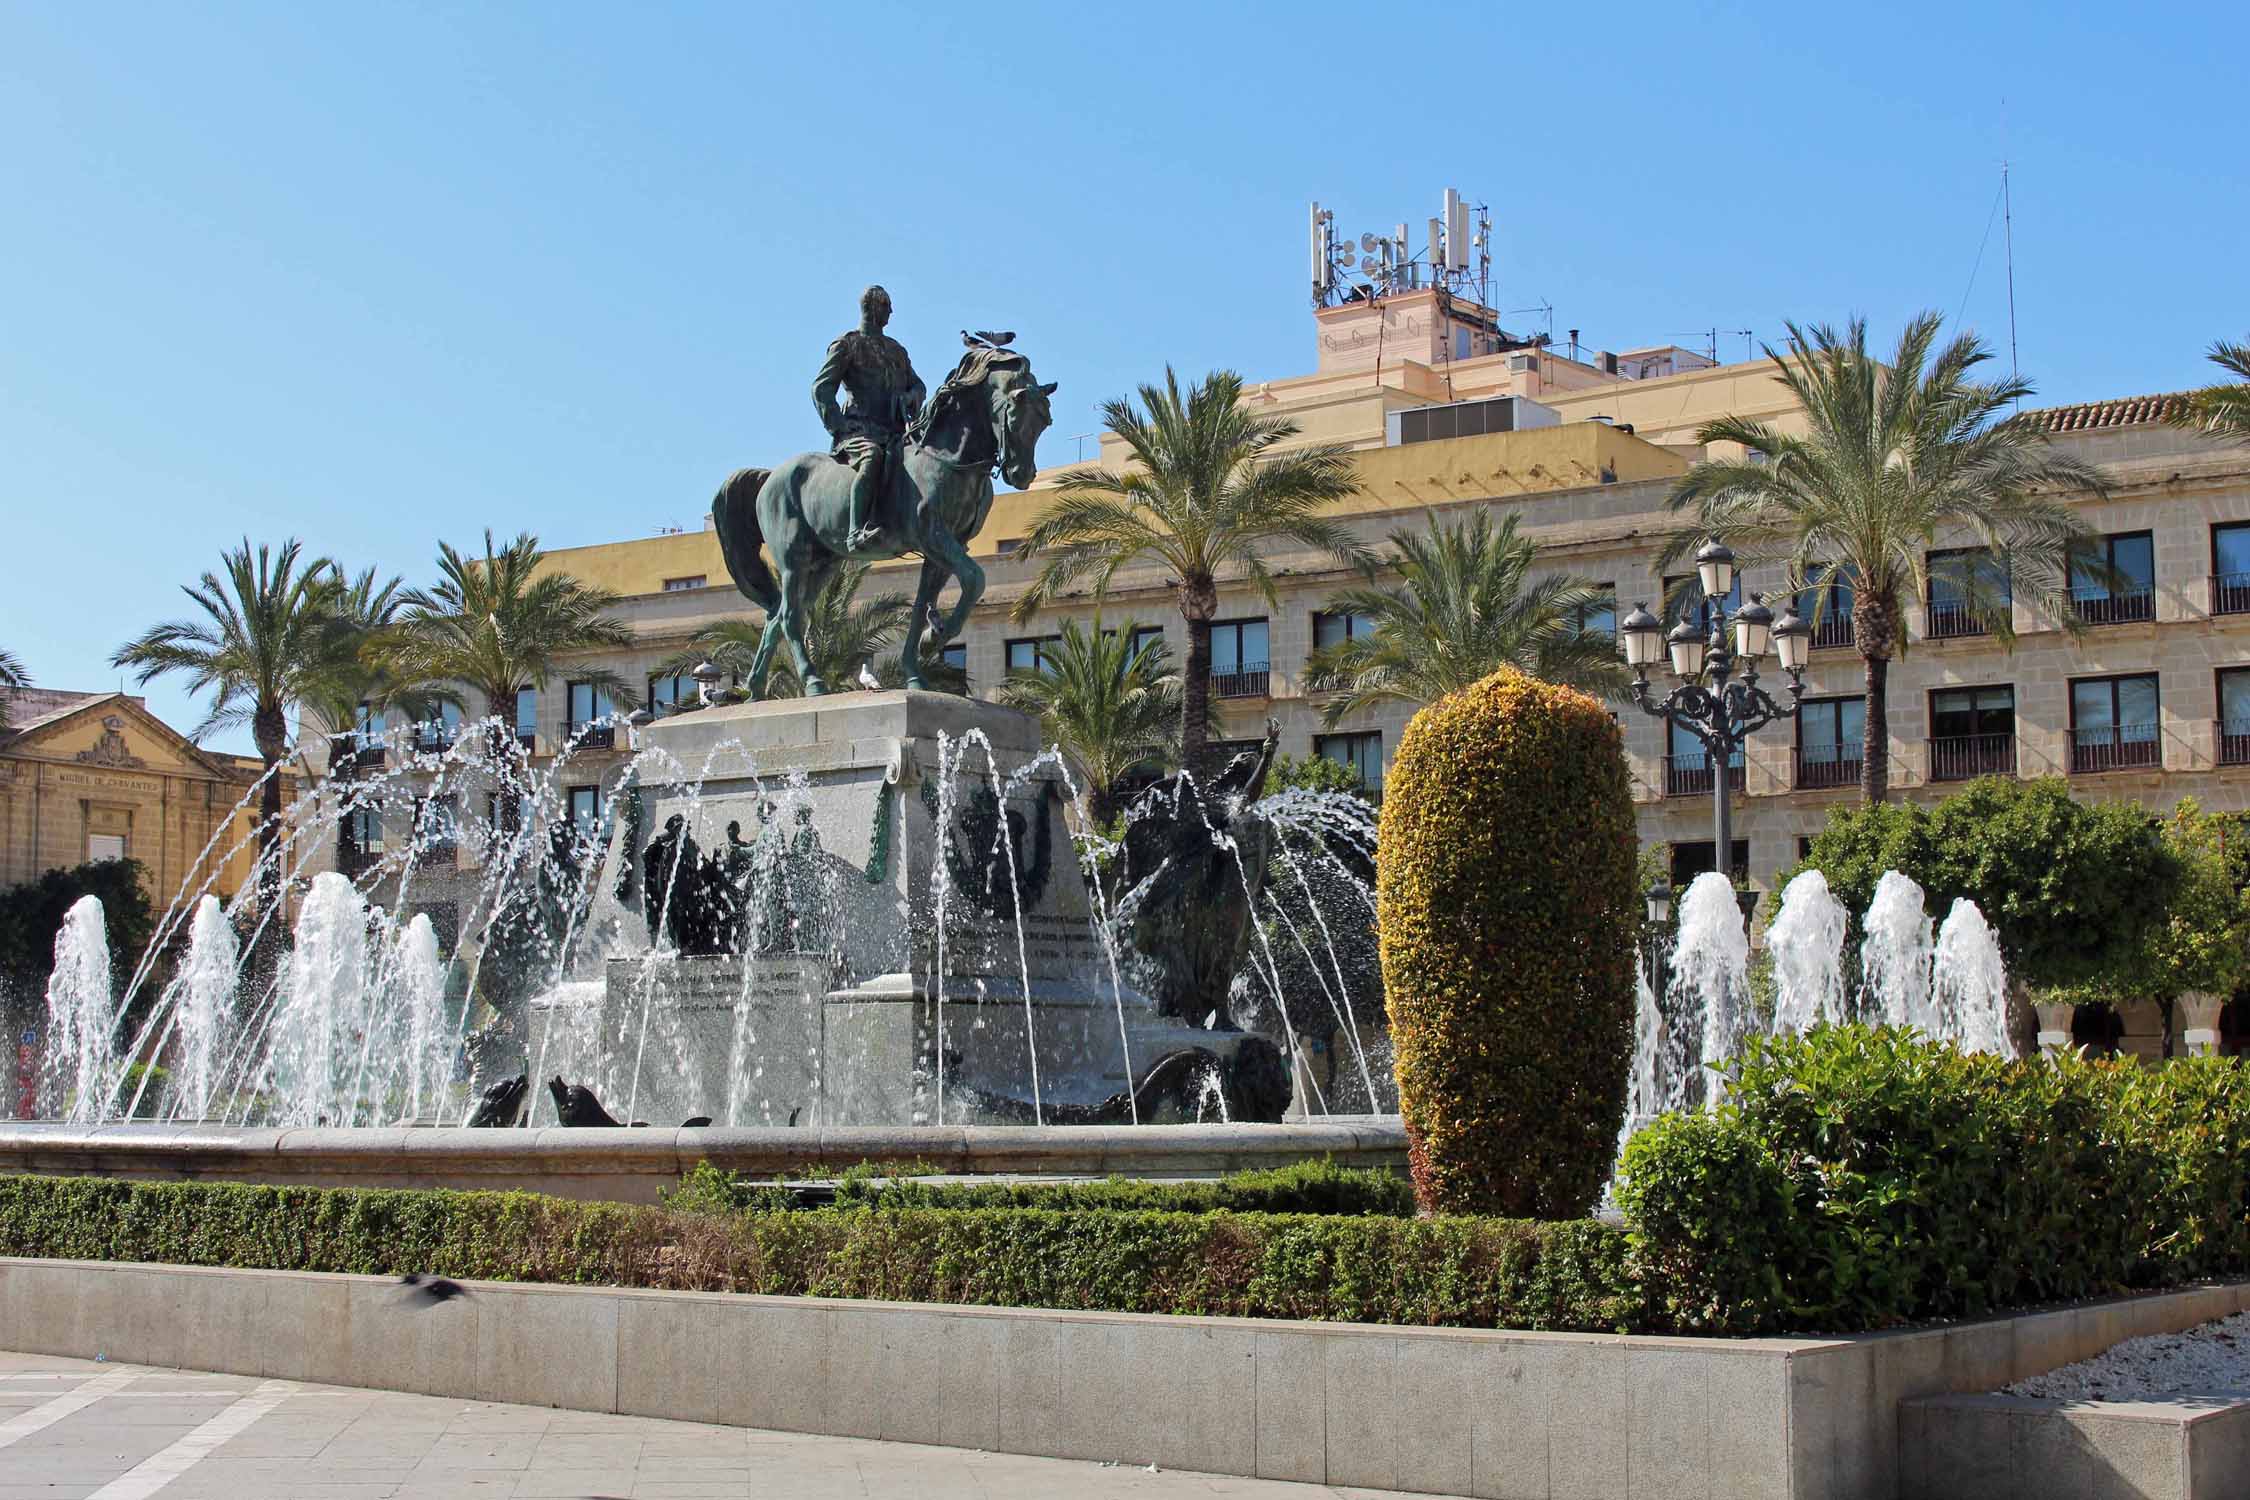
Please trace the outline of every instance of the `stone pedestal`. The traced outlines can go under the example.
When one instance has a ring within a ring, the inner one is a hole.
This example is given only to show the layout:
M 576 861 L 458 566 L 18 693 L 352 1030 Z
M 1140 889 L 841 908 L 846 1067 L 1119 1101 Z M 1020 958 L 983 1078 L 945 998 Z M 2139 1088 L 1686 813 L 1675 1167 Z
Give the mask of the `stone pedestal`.
M 1234 1038 L 1159 1022 L 1143 997 L 1117 986 L 1065 818 L 1067 793 L 1057 761 L 1041 753 L 1035 719 L 998 705 L 909 690 L 710 708 L 655 722 L 641 732 L 641 827 L 645 841 L 676 815 L 705 854 L 728 849 L 730 823 L 749 846 L 769 827 L 784 831 L 818 898 L 793 920 L 782 951 L 716 958 L 659 954 L 611 962 L 600 1003 L 612 1112 L 669 1124 L 704 1113 L 722 1125 L 932 1124 L 1023 1117 L 1120 1096 L 1162 1055 L 1190 1046 L 1230 1054 Z

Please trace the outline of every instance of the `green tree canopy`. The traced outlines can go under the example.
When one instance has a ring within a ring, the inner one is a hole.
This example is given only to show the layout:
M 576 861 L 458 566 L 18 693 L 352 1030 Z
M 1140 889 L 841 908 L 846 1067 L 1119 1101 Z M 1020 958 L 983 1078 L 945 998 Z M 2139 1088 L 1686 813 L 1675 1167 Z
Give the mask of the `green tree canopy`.
M 4 649 L 0 649 L 0 730 L 7 729 L 9 722 L 9 710 L 14 692 L 30 685 L 29 675 L 18 658 Z
M 2141 964 L 2144 938 L 2167 921 L 2186 872 L 2158 817 L 2132 804 L 2077 802 L 2059 777 L 2028 781 L 1987 776 L 1934 806 L 1877 804 L 1835 811 L 1801 867 L 1819 868 L 1851 915 L 1855 937 L 1882 871 L 1894 868 L 1923 886 L 1928 910 L 1940 918 L 1957 898 L 1973 899 L 1998 934 L 2012 975 L 2035 988 L 2056 988 L 2115 982 Z
M 1323 713 L 1331 727 L 1356 710 L 1384 703 L 1425 703 L 1475 683 L 1506 666 L 1541 679 L 1605 695 L 1621 691 L 1628 679 L 1612 632 L 1582 628 L 1588 611 L 1615 606 L 1610 592 L 1569 574 L 1534 577 L 1541 549 L 1520 531 L 1518 514 L 1510 513 L 1495 523 L 1491 511 L 1479 509 L 1465 520 L 1447 524 L 1432 516 L 1426 528 L 1391 532 L 1398 583 L 1353 588 L 1330 598 L 1328 611 L 1371 619 L 1374 631 L 1316 651 L 1307 668 L 1308 687 L 1334 694 Z
M 1086 794 L 1089 814 L 1097 827 L 1108 825 L 1131 775 L 1161 770 L 1178 758 L 1183 692 L 1162 639 L 1152 637 L 1136 647 L 1131 632 L 1103 628 L 1098 616 L 1090 629 L 1071 619 L 1060 623 L 1060 639 L 1043 649 L 1039 667 L 1012 671 L 999 689 L 1001 702 L 1039 717 L 1043 736 L 1063 751 Z
M 2205 387 L 2189 395 L 2185 410 L 2173 420 L 2180 425 L 2215 436 L 2250 441 L 2250 342 L 2219 341 L 2213 343 L 2207 357 L 2235 378 Z
M 1862 779 L 1865 801 L 1888 797 L 1887 671 L 1890 660 L 1905 645 L 1905 608 L 1929 597 L 1928 554 L 1956 537 L 1987 549 L 1989 564 L 1940 570 L 1968 612 L 2003 640 L 2011 639 L 2010 600 L 2027 596 L 2068 629 L 2078 624 L 2068 600 L 2072 566 L 2089 567 L 2082 550 L 2092 533 L 2055 491 L 2106 492 L 2099 472 L 2008 413 L 2033 387 L 2020 377 L 1983 381 L 1974 374 L 1992 355 L 1973 334 L 1938 345 L 1942 317 L 1929 311 L 1909 321 L 1888 364 L 1869 356 L 1865 320 L 1855 318 L 1843 329 L 1789 325 L 1787 354 L 1764 350 L 1809 427 L 1801 436 L 1737 415 L 1707 423 L 1697 431 L 1701 443 L 1737 445 L 1744 456 L 1700 461 L 1675 485 L 1670 505 L 1694 517 L 1666 546 L 1666 564 L 1713 536 L 1732 544 L 1748 563 L 1766 557 L 1786 558 L 1794 587 L 1852 589 L 1855 643 L 1865 665 L 1866 702 Z
M 1294 544 L 1368 572 L 1373 556 L 1328 509 L 1357 489 L 1351 457 L 1340 445 L 1287 446 L 1300 432 L 1291 419 L 1254 413 L 1242 404 L 1242 377 L 1231 371 L 1215 371 L 1186 392 L 1170 367 L 1163 386 L 1142 385 L 1138 409 L 1129 397 L 1103 403 L 1104 427 L 1124 443 L 1129 461 L 1122 469 L 1078 468 L 1059 477 L 1057 497 L 1032 525 L 1017 556 L 1045 559 L 1040 572 L 1015 605 L 1014 618 L 1024 621 L 1073 585 L 1091 576 L 1098 599 L 1119 570 L 1135 562 L 1151 562 L 1167 570 L 1188 637 L 1182 697 L 1182 750 L 1189 762 L 1199 761 L 1209 736 L 1211 626 L 1218 613 L 1218 578 L 1241 576 L 1272 606 L 1277 600 L 1268 559 L 1278 544 Z
M 74 867 L 49 869 L 33 880 L 0 890 L 0 987 L 20 1003 L 36 1006 L 52 970 L 55 940 L 70 907 L 85 895 L 96 895 L 103 903 L 113 978 L 121 984 L 139 962 L 154 931 L 155 916 L 145 889 L 146 869 L 133 858 L 84 863 Z

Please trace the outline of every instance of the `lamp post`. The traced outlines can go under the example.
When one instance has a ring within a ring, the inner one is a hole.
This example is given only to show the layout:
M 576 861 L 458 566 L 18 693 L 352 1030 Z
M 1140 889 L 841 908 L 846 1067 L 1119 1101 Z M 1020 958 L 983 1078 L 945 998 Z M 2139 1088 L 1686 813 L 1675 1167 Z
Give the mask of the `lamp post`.
M 1667 880 L 1660 875 L 1657 882 L 1644 892 L 1646 919 L 1642 932 L 1643 965 L 1651 991 L 1661 1000 L 1669 988 L 1665 962 L 1675 893 Z
M 1810 627 L 1789 609 L 1778 620 L 1758 595 L 1729 619 L 1723 601 L 1735 584 L 1735 555 L 1715 539 L 1698 550 L 1696 564 L 1704 598 L 1693 620 L 1685 618 L 1668 633 L 1644 605 L 1637 606 L 1618 627 L 1627 663 L 1634 671 L 1633 699 L 1647 714 L 1684 728 L 1705 746 L 1713 772 L 1714 863 L 1732 882 L 1730 761 L 1750 734 L 1772 721 L 1797 714 L 1804 690 L 1802 677 L 1809 649 Z M 1790 700 L 1785 708 L 1758 684 L 1758 668 L 1770 644 L 1790 679 Z M 1667 652 L 1679 685 L 1652 703 L 1648 672 Z M 1731 622 L 1735 650 L 1727 651 L 1727 631 Z

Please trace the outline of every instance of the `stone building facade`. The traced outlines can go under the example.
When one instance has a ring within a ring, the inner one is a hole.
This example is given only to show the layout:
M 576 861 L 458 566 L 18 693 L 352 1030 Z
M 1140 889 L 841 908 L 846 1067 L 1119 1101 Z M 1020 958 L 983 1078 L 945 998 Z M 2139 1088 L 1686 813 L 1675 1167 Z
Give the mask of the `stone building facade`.
M 201 750 L 149 711 L 143 698 L 120 693 L 65 692 L 32 688 L 11 694 L 8 727 L 0 732 L 0 885 L 22 884 L 50 869 L 110 858 L 134 858 L 144 866 L 151 903 L 160 911 L 180 892 L 206 883 L 220 896 L 231 897 L 249 876 L 254 857 L 256 760 Z M 284 803 L 294 796 L 294 785 L 284 785 Z

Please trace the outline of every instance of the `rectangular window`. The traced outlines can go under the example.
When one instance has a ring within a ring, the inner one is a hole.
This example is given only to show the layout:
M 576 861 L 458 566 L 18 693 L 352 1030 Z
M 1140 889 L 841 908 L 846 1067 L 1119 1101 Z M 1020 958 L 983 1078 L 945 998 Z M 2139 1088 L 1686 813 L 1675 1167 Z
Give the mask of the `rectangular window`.
M 615 711 L 608 691 L 589 681 L 571 681 L 567 687 L 566 737 L 575 744 L 591 748 L 607 748 L 613 745 L 615 736 L 614 723 L 608 722 Z
M 1865 696 L 1804 700 L 1797 718 L 1798 742 L 1795 786 L 1799 789 L 1816 789 L 1856 785 L 1860 780 L 1864 749 L 1865 721 Z
M 535 688 L 527 686 L 518 689 L 515 702 L 514 719 L 516 736 L 524 749 L 529 751 L 535 748 L 538 704 L 538 695 Z
M 1316 612 L 1312 616 L 1313 645 L 1316 650 L 1339 645 L 1348 640 L 1361 639 L 1371 636 L 1376 628 L 1375 621 L 1370 617 L 1355 614 Z
M 2073 560 L 2071 571 L 2072 607 L 2079 620 L 2095 625 L 2153 620 L 2153 534 L 2144 531 L 2103 536 Z
M 381 855 L 384 850 L 384 827 L 380 808 L 373 805 L 365 805 L 352 809 L 346 816 L 349 838 L 362 858 L 370 858 Z M 357 874 L 355 870 L 346 874 Z
M 1706 746 L 1678 722 L 1669 724 L 1669 752 L 1665 758 L 1665 792 L 1667 796 L 1709 795 L 1715 791 L 1711 753 Z M 1745 786 L 1743 750 L 1738 744 L 1728 763 L 1730 789 L 1741 791 Z
M 2250 765 L 2250 668 L 2235 668 L 2219 672 L 2217 681 L 2220 716 L 2218 728 L 2219 732 L 2220 763 L 2226 765 Z
M 2014 775 L 2016 767 L 2013 685 L 1995 685 L 1938 690 L 1930 694 L 1929 778 L 1933 781 L 1958 781 L 1991 774 Z
M 1670 575 L 1663 578 L 1664 622 L 1668 628 L 1683 619 L 1699 620 L 1705 598 L 1697 574 Z M 1741 608 L 1743 593 L 1743 572 L 1738 567 L 1732 586 L 1722 602 L 1726 613 L 1730 618 Z
M 415 725 L 417 749 L 426 753 L 441 752 L 458 738 L 463 713 L 457 704 L 441 703 L 436 706 L 433 712 Z
M 1675 842 L 1671 847 L 1671 880 L 1678 898 L 1697 875 L 1716 869 L 1714 840 Z M 1747 839 L 1735 839 L 1731 841 L 1731 879 L 1738 884 L 1747 881 L 1749 872 L 1749 847 Z
M 662 586 L 663 592 L 676 592 L 702 588 L 706 586 L 706 574 L 664 579 Z
M 1614 635 L 1616 628 L 1616 587 L 1614 583 L 1595 585 L 1605 597 L 1601 602 L 1585 604 L 1571 611 L 1569 628 L 1573 634 L 1582 635 L 1592 633 Z
M 2211 587 L 2211 613 L 2216 614 L 2250 613 L 2250 523 L 2232 523 L 2212 527 L 2213 573 Z
M 2159 681 L 2154 673 L 2129 676 L 2075 680 L 2071 683 L 2072 773 L 2090 773 L 2161 765 Z
M 1041 637 L 1010 640 L 1005 643 L 1005 666 L 1008 671 L 1046 671 L 1048 667 L 1047 657 L 1050 649 L 1059 645 L 1061 640 L 1059 634 Z
M 592 843 L 599 839 L 602 814 L 602 795 L 599 785 L 571 787 L 568 792 L 569 815 L 574 828 L 583 842 Z
M 1162 626 L 1135 626 L 1132 630 L 1130 644 L 1132 651 L 1137 654 L 1153 643 L 1162 644 L 1165 640 L 1165 632 Z
M 420 850 L 419 861 L 423 866 L 449 867 L 456 862 L 459 839 L 459 821 L 458 798 L 452 795 L 417 798 L 414 819 L 416 847 Z
M 2009 576 L 1986 547 L 1932 551 L 1928 555 L 1929 597 L 1926 636 L 1932 640 L 1990 634 L 1989 617 L 2009 609 L 2013 597 Z
M 967 668 L 967 648 L 965 642 L 957 640 L 946 645 L 940 652 L 940 658 L 948 664 L 965 672 Z
M 687 673 L 676 673 L 665 676 L 650 676 L 647 680 L 647 704 L 652 713 L 659 717 L 699 706 L 697 683 Z
M 1357 775 L 1362 786 L 1371 791 L 1381 791 L 1384 768 L 1381 731 L 1363 732 L 1315 736 L 1314 754 L 1351 768 Z
M 374 769 L 383 766 L 385 754 L 383 715 L 364 699 L 355 706 L 350 727 L 335 738 L 331 752 L 331 765 L 336 765 L 339 755 L 350 756 L 357 769 Z
M 89 833 L 86 839 L 86 862 L 96 862 L 125 859 L 127 853 L 127 843 L 124 835 Z
M 1853 646 L 1854 642 L 1854 592 L 1851 578 L 1840 571 L 1825 583 L 1816 584 L 1798 592 L 1792 606 L 1797 614 L 1812 627 L 1811 647 L 1815 649 Z
M 1264 696 L 1268 692 L 1270 663 L 1268 621 L 1262 618 L 1215 622 L 1211 628 L 1211 693 L 1219 697 L 1243 697 Z

